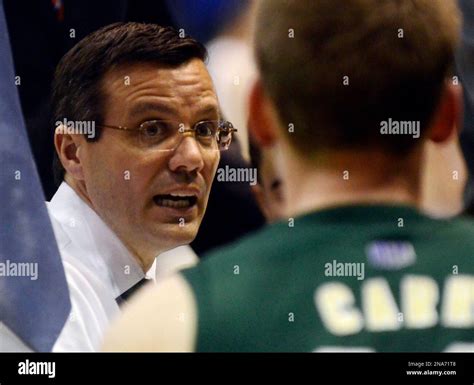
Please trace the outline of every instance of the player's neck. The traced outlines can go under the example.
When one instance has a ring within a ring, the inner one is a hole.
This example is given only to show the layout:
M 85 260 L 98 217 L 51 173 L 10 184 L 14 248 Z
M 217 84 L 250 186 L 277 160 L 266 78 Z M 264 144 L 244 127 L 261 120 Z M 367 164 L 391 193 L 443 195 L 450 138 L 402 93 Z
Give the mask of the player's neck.
M 293 159 L 293 167 L 290 169 L 299 171 L 287 172 L 284 184 L 287 207 L 287 216 L 292 217 L 327 207 L 354 204 L 392 204 L 416 206 L 420 207 L 421 195 L 421 187 L 420 168 L 421 158 L 420 153 L 415 153 L 407 159 L 402 160 L 397 156 L 390 157 L 385 154 L 362 152 L 356 154 L 347 152 L 339 154 L 329 161 L 327 158 L 319 164 L 312 165 L 299 159 Z

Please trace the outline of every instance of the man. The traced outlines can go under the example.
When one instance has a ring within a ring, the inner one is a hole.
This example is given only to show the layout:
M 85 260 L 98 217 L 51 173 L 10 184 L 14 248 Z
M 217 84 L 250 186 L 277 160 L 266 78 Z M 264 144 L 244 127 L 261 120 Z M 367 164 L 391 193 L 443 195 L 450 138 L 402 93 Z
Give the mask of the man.
M 149 24 L 127 23 L 107 26 L 86 37 L 65 55 L 58 66 L 53 87 L 53 104 L 55 108 L 55 145 L 57 153 L 56 171 L 64 180 L 48 206 L 67 275 L 71 294 L 72 308 L 71 315 L 56 345 L 55 350 L 96 350 L 110 319 L 119 313 L 119 307 L 146 278 L 153 280 L 156 275 L 155 259 L 160 253 L 193 241 L 205 211 L 212 182 L 222 150 L 229 146 L 233 130 L 230 124 L 220 120 L 218 101 L 209 75 L 205 67 L 206 49 L 191 37 L 181 37 L 176 30 Z M 174 271 L 182 265 L 184 261 L 175 261 Z
M 200 265 L 175 276 L 137 297 L 106 339 L 105 350 L 261 351 L 414 351 L 473 350 L 474 246 L 474 224 L 461 219 L 435 220 L 418 212 L 423 148 L 426 141 L 443 142 L 449 138 L 460 122 L 460 89 L 451 82 L 450 70 L 459 35 L 459 13 L 453 0 L 348 0 L 341 2 L 330 0 L 263 0 L 259 10 L 256 32 L 256 53 L 261 77 L 253 89 L 250 101 L 254 132 L 262 146 L 279 149 L 287 219 L 210 256 Z

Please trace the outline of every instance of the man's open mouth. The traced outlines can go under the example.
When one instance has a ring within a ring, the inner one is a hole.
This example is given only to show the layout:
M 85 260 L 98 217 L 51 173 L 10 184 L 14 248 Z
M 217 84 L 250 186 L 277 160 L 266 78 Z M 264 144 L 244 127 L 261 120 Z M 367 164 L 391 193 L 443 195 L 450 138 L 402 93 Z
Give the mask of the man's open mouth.
M 167 195 L 156 195 L 152 198 L 157 206 L 170 208 L 181 209 L 186 209 L 191 207 L 197 204 L 197 196 L 193 195 L 165 194 Z

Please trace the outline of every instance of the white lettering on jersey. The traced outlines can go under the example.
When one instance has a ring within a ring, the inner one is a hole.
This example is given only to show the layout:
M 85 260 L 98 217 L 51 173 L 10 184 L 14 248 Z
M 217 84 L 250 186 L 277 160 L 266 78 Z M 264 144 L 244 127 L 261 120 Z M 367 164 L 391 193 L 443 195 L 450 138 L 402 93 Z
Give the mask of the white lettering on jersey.
M 435 280 L 431 277 L 414 275 L 407 275 L 401 281 L 401 298 L 402 310 L 404 314 L 405 327 L 418 329 L 423 328 L 428 328 L 434 326 L 438 323 L 438 314 L 436 309 L 439 299 L 439 289 Z
M 384 331 L 397 330 L 401 328 L 401 322 L 398 321 L 398 315 L 399 311 L 396 304 L 387 281 L 382 278 L 374 278 L 366 281 L 362 287 L 362 301 L 367 330 L 372 331 Z
M 320 314 L 322 321 L 327 329 L 334 335 L 342 336 L 359 333 L 363 327 L 363 317 L 359 310 L 354 307 L 355 298 L 350 288 L 343 284 L 336 282 L 332 282 L 321 285 L 316 291 L 314 296 L 314 300 Z
M 446 279 L 444 287 L 443 305 L 441 311 L 441 323 L 444 327 L 461 328 L 467 328 L 474 327 L 474 276 L 460 275 L 458 276 L 452 276 Z
M 325 328 L 333 335 L 342 336 L 356 334 L 364 329 L 373 332 L 394 331 L 402 328 L 413 329 L 421 329 L 430 328 L 439 324 L 447 328 L 474 328 L 474 275 L 455 275 L 447 277 L 444 284 L 442 295 L 436 280 L 429 276 L 419 275 L 407 275 L 400 280 L 400 312 L 387 280 L 383 278 L 369 278 L 360 286 L 361 294 L 361 311 L 356 304 L 356 296 L 351 287 L 341 282 L 327 282 L 320 285 L 315 291 L 314 300 L 317 310 Z

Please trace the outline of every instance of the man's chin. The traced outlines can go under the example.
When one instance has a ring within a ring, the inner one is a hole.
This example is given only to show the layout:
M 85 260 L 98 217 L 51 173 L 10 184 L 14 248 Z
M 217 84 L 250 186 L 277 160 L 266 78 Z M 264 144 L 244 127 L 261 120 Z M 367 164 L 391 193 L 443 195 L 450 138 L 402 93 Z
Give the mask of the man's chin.
M 157 245 L 161 247 L 165 246 L 170 249 L 183 245 L 191 243 L 195 239 L 199 225 L 197 224 L 197 220 L 196 220 L 189 223 L 178 224 L 174 223 L 170 224 L 164 223 L 159 225 L 159 228 L 155 227 L 153 233 L 153 237 L 156 241 Z

